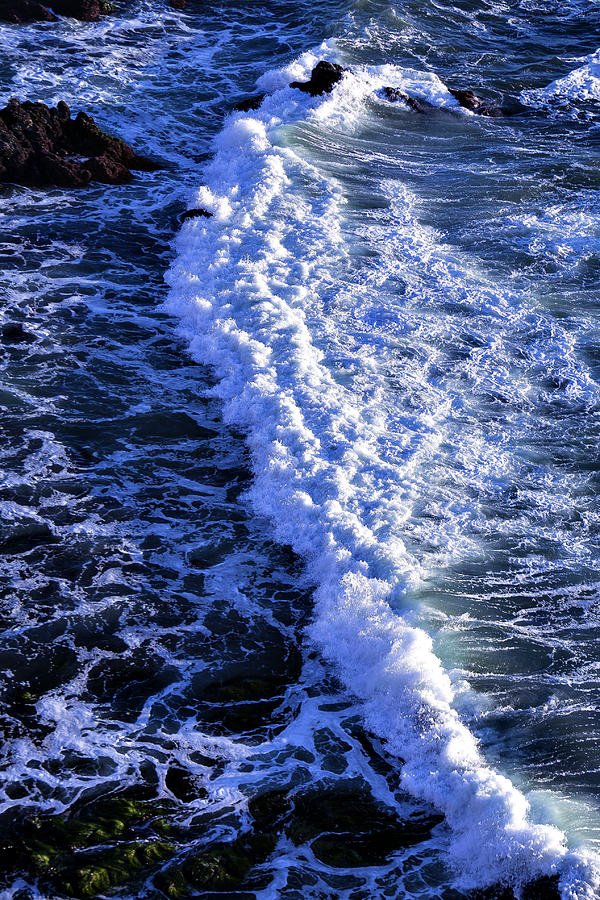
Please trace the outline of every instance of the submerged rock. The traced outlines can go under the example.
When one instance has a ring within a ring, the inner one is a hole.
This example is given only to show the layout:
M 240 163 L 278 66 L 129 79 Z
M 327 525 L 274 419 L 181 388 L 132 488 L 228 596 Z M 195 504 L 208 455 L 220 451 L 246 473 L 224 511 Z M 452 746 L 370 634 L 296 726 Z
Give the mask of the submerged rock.
M 19 322 L 8 322 L 1 326 L 0 339 L 3 344 L 29 343 L 35 340 L 35 336 L 25 330 L 23 324 Z
M 416 813 L 401 820 L 394 810 L 374 798 L 366 786 L 342 782 L 320 790 L 303 791 L 293 798 L 293 811 L 286 830 L 293 843 L 298 845 L 310 842 L 312 851 L 321 862 L 337 868 L 351 868 L 383 864 L 392 852 L 417 844 L 429 838 L 432 829 L 444 819 L 442 815 Z
M 404 104 L 414 111 L 420 113 L 424 113 L 426 108 L 417 100 L 411 97 L 399 89 L 392 87 L 384 87 L 381 91 L 382 97 L 390 102 L 399 102 Z
M 153 171 L 160 166 L 137 154 L 128 144 L 101 131 L 92 118 L 80 111 L 73 120 L 68 106 L 60 101 L 55 109 L 42 103 L 22 102 L 13 98 L 0 113 L 0 182 L 36 186 L 83 187 L 94 181 L 110 184 L 122 184 L 131 180 L 133 170 Z
M 312 70 L 310 80 L 306 82 L 291 82 L 290 87 L 296 88 L 313 96 L 318 96 L 332 91 L 334 85 L 341 80 L 346 69 L 338 64 L 324 61 L 320 61 Z

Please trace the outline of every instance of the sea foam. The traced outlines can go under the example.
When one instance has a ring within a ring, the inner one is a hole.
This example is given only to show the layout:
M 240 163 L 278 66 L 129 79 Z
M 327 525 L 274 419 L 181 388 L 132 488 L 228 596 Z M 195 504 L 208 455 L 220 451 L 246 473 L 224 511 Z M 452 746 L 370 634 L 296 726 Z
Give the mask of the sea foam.
M 534 105 L 563 100 L 574 101 L 600 101 L 600 48 L 592 54 L 580 60 L 583 64 L 566 75 L 554 81 L 544 88 L 539 90 L 528 91 L 523 94 L 524 102 Z
M 383 378 L 374 359 L 367 362 L 370 389 L 358 396 L 329 365 L 318 343 L 318 330 L 332 327 L 321 307 L 335 271 L 343 270 L 348 252 L 341 227 L 343 199 L 333 180 L 323 176 L 311 160 L 293 148 L 292 128 L 300 122 L 354 125 L 361 113 L 361 102 L 379 88 L 390 83 L 438 105 L 457 106 L 439 79 L 389 67 L 371 67 L 346 76 L 329 97 L 311 99 L 286 86 L 290 78 L 306 78 L 315 60 L 332 52 L 326 45 L 317 54 L 307 54 L 286 70 L 264 76 L 261 87 L 272 91 L 257 113 L 231 115 L 216 142 L 214 158 L 205 171 L 205 184 L 192 199 L 214 213 L 213 219 L 192 219 L 183 226 L 177 241 L 178 256 L 170 271 L 168 311 L 179 317 L 193 357 L 214 368 L 226 421 L 245 430 L 255 477 L 250 497 L 257 513 L 271 520 L 276 538 L 303 556 L 316 586 L 312 637 L 361 701 L 366 723 L 402 761 L 403 787 L 443 812 L 453 832 L 451 853 L 463 888 L 504 881 L 518 886 L 542 874 L 559 873 L 564 900 L 591 899 L 600 883 L 594 862 L 568 851 L 564 834 L 554 826 L 531 823 L 525 795 L 485 762 L 476 741 L 453 707 L 453 687 L 426 633 L 393 608 L 419 578 L 419 562 L 404 548 L 401 525 L 406 512 L 396 495 L 397 472 L 385 454 L 386 414 L 381 399 Z

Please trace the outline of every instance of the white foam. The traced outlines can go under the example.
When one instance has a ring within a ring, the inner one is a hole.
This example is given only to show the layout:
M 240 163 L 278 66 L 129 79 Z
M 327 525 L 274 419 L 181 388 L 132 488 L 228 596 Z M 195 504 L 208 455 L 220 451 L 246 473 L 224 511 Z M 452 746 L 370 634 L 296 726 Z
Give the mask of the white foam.
M 217 213 L 213 219 L 185 223 L 178 239 L 178 257 L 167 278 L 171 287 L 167 309 L 180 317 L 194 358 L 213 366 L 220 380 L 214 392 L 222 399 L 226 420 L 246 431 L 256 481 L 250 493 L 256 512 L 271 519 L 277 539 L 303 556 L 316 585 L 313 637 L 363 703 L 365 721 L 403 761 L 403 785 L 415 796 L 443 811 L 454 833 L 452 852 L 464 888 L 504 880 L 517 886 L 542 873 L 560 872 L 564 900 L 592 898 L 598 882 L 594 861 L 568 852 L 564 835 L 555 827 L 531 823 L 527 799 L 512 783 L 485 763 L 474 738 L 453 708 L 453 689 L 427 634 L 391 608 L 420 577 L 418 564 L 402 543 L 402 530 L 410 488 L 410 465 L 402 472 L 386 458 L 386 411 L 382 401 L 383 379 L 371 358 L 368 389 L 359 396 L 328 365 L 317 339 L 331 326 L 322 310 L 322 300 L 348 253 L 340 227 L 340 196 L 335 185 L 291 149 L 291 128 L 299 122 L 353 125 L 361 99 L 387 83 L 414 92 L 417 75 L 388 67 L 362 69 L 358 76 L 347 74 L 330 97 L 312 99 L 285 86 L 289 77 L 304 78 L 326 47 L 297 61 L 287 72 L 267 76 L 262 83 L 274 89 L 257 114 L 232 116 L 223 128 L 197 200 Z M 421 77 L 419 97 L 446 102 L 442 85 L 432 77 Z M 302 191 L 302 180 L 310 181 L 310 191 Z
M 590 100 L 600 100 L 600 48 L 591 55 L 581 60 L 584 64 L 569 73 L 565 76 L 554 81 L 544 89 L 525 92 L 523 96 L 524 102 L 531 104 L 544 103 L 562 98 L 566 99 L 583 101 Z

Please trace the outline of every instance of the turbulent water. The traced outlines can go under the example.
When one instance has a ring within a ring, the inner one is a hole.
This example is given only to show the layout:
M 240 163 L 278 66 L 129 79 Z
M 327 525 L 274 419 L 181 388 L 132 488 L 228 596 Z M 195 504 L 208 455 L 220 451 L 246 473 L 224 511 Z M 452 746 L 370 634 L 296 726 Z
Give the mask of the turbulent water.
M 556 880 L 564 900 L 592 899 L 600 893 L 600 667 L 597 564 L 600 548 L 600 243 L 598 147 L 600 120 L 600 9 L 590 0 L 340 2 L 195 5 L 177 13 L 156 2 L 121 9 L 101 22 L 0 27 L 2 99 L 66 100 L 165 165 L 124 187 L 42 191 L 6 186 L 0 195 L 3 323 L 23 322 L 27 340 L 2 343 L 2 744 L 0 896 L 17 900 L 74 896 L 167 897 L 404 898 L 463 900 L 474 889 L 539 881 L 548 898 Z M 323 58 L 349 69 L 330 95 L 314 98 L 289 87 Z M 448 88 L 467 88 L 516 112 L 500 119 L 477 116 L 460 107 Z M 384 86 L 397 87 L 426 105 L 424 115 L 385 98 Z M 234 101 L 260 90 L 267 96 L 257 111 L 231 113 Z M 186 205 L 203 207 L 214 215 L 177 224 Z

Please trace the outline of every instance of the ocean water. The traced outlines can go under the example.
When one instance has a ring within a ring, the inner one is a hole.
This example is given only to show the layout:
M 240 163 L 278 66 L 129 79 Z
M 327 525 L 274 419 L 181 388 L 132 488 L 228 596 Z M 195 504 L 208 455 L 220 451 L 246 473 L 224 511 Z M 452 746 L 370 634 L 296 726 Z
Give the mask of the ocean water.
M 475 2 L 222 2 L 209 9 L 192 1 L 184 13 L 150 2 L 125 7 L 100 22 L 0 27 L 2 97 L 69 102 L 165 165 L 121 188 L 98 186 L 75 192 L 4 187 L 0 196 L 2 323 L 22 322 L 27 340 L 2 344 L 2 694 L 1 896 L 18 900 L 43 897 L 472 898 L 552 876 L 565 900 L 600 896 L 600 756 L 598 610 L 600 396 L 599 9 L 591 0 Z M 314 99 L 289 87 L 323 58 L 349 69 L 331 95 Z M 460 107 L 447 88 L 468 88 L 515 111 L 502 119 L 476 116 Z M 424 115 L 384 99 L 383 87 L 396 86 L 427 105 Z M 234 101 L 260 90 L 267 97 L 256 112 L 231 113 Z M 185 206 L 209 209 L 213 218 L 177 221 Z

